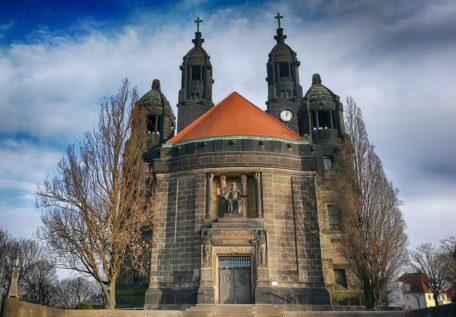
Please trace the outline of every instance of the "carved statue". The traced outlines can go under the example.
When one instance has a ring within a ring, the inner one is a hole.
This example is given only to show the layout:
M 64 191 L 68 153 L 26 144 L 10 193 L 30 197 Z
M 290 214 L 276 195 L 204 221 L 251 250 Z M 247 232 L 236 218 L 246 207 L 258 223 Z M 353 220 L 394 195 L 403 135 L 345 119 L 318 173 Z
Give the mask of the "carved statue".
M 225 193 L 223 197 L 228 201 L 228 213 L 232 215 L 237 215 L 240 213 L 240 209 L 242 202 L 242 197 L 243 197 L 242 193 L 237 187 L 236 183 L 232 181 L 230 190 Z
M 257 254 L 257 261 L 259 266 L 266 266 L 267 264 L 267 258 L 266 254 L 267 250 L 266 239 L 266 235 L 264 230 L 258 230 L 255 235 L 256 239 L 250 241 L 251 243 L 256 245 L 258 247 L 256 248 Z
M 203 266 L 206 267 L 210 266 L 211 262 L 212 241 L 211 231 L 209 229 L 205 229 L 202 233 L 203 256 Z

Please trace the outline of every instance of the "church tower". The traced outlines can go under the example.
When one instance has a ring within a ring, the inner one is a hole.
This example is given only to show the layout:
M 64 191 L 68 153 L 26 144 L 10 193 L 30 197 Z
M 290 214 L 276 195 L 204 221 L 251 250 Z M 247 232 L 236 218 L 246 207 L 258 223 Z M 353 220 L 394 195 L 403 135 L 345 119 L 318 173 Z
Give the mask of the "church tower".
M 194 21 L 197 25 L 197 31 L 193 40 L 194 46 L 183 58 L 183 62 L 180 68 L 182 74 L 181 87 L 178 98 L 178 132 L 181 131 L 213 106 L 212 95 L 212 86 L 213 82 L 212 75 L 212 67 L 209 56 L 202 46 L 204 40 L 198 26 L 202 21 L 199 17 Z
M 278 23 L 277 34 L 273 37 L 277 42 L 270 53 L 267 65 L 267 76 L 266 80 L 268 84 L 268 91 L 267 112 L 272 116 L 286 125 L 297 133 L 299 132 L 298 115 L 299 106 L 302 99 L 302 88 L 299 82 L 299 69 L 300 63 L 297 58 L 297 54 L 285 43 L 286 35 L 284 35 L 281 23 L 282 16 L 278 13 L 276 17 Z
M 340 138 L 344 138 L 343 104 L 340 101 L 340 97 L 334 93 L 328 88 L 322 84 L 321 76 L 315 73 L 312 77 L 312 85 L 306 93 L 302 100 L 301 111 L 299 115 L 300 121 L 300 134 L 311 136 L 314 144 L 336 144 Z
M 161 85 L 159 79 L 154 79 L 151 86 L 151 90 L 149 91 L 137 101 L 136 106 L 145 108 L 147 115 L 148 152 L 147 155 L 148 159 L 158 156 L 161 145 L 174 136 L 176 123 L 176 119 L 172 109 L 167 99 L 161 90 Z

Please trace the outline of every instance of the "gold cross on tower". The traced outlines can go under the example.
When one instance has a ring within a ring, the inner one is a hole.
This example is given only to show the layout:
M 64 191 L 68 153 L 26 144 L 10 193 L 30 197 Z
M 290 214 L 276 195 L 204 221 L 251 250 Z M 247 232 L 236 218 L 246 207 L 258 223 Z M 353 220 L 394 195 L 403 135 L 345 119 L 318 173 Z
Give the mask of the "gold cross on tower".
M 197 17 L 195 21 L 194 19 L 194 23 L 196 23 L 197 27 L 197 32 L 200 32 L 200 23 L 201 23 L 204 21 L 199 18 L 201 17 Z
M 281 13 L 276 13 L 278 14 L 275 16 L 275 20 L 276 18 L 278 22 L 278 28 L 281 28 L 281 19 L 283 19 L 283 16 L 279 14 Z

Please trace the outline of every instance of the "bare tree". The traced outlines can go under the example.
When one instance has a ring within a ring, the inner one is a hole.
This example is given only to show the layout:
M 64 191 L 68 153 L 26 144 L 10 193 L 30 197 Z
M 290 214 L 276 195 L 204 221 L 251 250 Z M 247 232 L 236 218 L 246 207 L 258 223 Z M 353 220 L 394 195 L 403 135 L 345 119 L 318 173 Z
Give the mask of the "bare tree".
M 349 137 L 342 142 L 341 161 L 336 164 L 336 178 L 339 189 L 338 206 L 341 217 L 340 221 L 342 234 L 339 239 L 340 252 L 350 264 L 352 270 L 362 283 L 366 303 L 366 307 L 370 309 L 381 305 L 386 294 L 387 287 L 397 275 L 399 270 L 406 264 L 407 256 L 407 237 L 404 232 L 405 224 L 400 210 L 396 191 L 385 175 L 381 161 L 374 150 L 374 146 L 370 143 L 361 111 L 356 105 L 352 98 L 347 98 L 347 107 L 345 127 Z
M 25 276 L 27 276 L 32 266 L 43 257 L 42 247 L 36 241 L 28 239 L 17 239 L 13 238 L 5 231 L 0 229 L 0 282 L 2 303 L 4 299 L 5 299 L 10 288 L 11 277 L 15 261 L 18 260 L 18 271 L 19 291 L 21 294 L 21 286 L 23 285 Z
M 447 274 L 447 282 L 452 285 L 456 285 L 456 236 L 451 236 L 441 241 L 441 248 L 444 255 Z
M 57 278 L 55 265 L 47 260 L 42 259 L 33 263 L 29 268 L 27 274 L 23 277 L 22 284 L 24 293 L 22 297 L 23 299 L 32 303 L 44 305 L 53 305 L 55 285 Z
M 416 299 L 418 307 L 419 308 L 421 308 L 421 299 L 423 296 L 423 294 L 421 293 L 409 293 Z
M 124 80 L 118 94 L 106 100 L 102 104 L 98 122 L 92 133 L 87 133 L 79 149 L 74 146 L 69 146 L 66 155 L 58 164 L 57 172 L 54 178 L 45 180 L 43 185 L 37 189 L 38 205 L 44 209 L 42 220 L 44 225 L 39 231 L 39 237 L 46 240 L 49 246 L 60 260 L 61 266 L 91 275 L 99 284 L 106 296 L 107 308 L 115 308 L 115 284 L 122 265 L 127 258 L 133 262 L 143 253 L 144 245 L 141 238 L 142 229 L 150 224 L 152 214 L 147 208 L 150 197 L 150 187 L 148 183 L 148 171 L 143 160 L 143 155 L 147 147 L 146 110 L 134 106 L 137 99 L 136 89 L 131 89 L 128 80 Z M 132 120 L 136 128 L 132 131 Z
M 423 281 L 433 295 L 436 306 L 439 305 L 438 298 L 442 291 L 448 279 L 447 269 L 447 265 L 444 251 L 440 248 L 435 247 L 430 243 L 426 243 L 418 246 L 416 249 L 411 251 L 410 258 L 412 266 L 419 272 L 423 273 L 426 277 Z
M 36 262 L 41 260 L 46 256 L 41 245 L 37 241 L 29 239 L 21 239 L 12 241 L 12 245 L 11 264 L 17 258 L 19 261 L 19 281 L 22 281 L 24 278 L 34 266 Z
M 0 277 L 0 316 L 2 316 L 3 306 L 4 301 L 7 295 L 9 287 L 9 282 L 11 275 L 11 270 L 12 268 L 9 262 L 10 257 L 9 256 L 11 248 L 11 238 L 7 231 L 0 228 Z
M 62 306 L 69 309 L 74 307 L 78 304 L 82 302 L 91 302 L 93 298 L 97 296 L 100 291 L 99 285 L 83 277 L 78 277 L 74 278 L 68 278 L 61 281 L 56 285 L 55 292 L 55 301 L 57 305 Z

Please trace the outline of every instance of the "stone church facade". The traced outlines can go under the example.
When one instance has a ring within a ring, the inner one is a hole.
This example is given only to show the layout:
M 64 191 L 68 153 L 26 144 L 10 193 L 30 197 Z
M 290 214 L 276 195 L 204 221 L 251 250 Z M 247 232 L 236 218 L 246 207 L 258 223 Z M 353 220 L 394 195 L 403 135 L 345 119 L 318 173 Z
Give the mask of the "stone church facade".
M 336 249 L 339 215 L 332 205 L 337 185 L 332 181 L 333 167 L 338 158 L 340 140 L 344 138 L 343 107 L 337 95 L 323 85 L 319 74 L 313 74 L 311 87 L 303 94 L 299 78 L 299 63 L 296 53 L 286 44 L 283 29 L 279 27 L 275 36 L 276 43 L 269 54 L 266 68 L 268 93 L 266 113 L 234 91 L 215 106 L 212 100 L 212 67 L 209 56 L 203 47 L 204 40 L 200 32 L 195 32 L 194 47 L 183 57 L 181 88 L 179 92 L 177 124 L 171 106 L 161 91 L 159 81 L 155 80 L 150 91 L 139 100 L 137 106 L 148 107 L 149 148 L 146 158 L 155 178 L 155 199 L 152 209 L 154 216 L 149 284 L 145 297 L 145 308 L 182 307 L 199 303 L 264 303 L 318 305 L 329 305 L 334 302 L 331 297 L 340 290 L 356 289 L 356 281 Z

